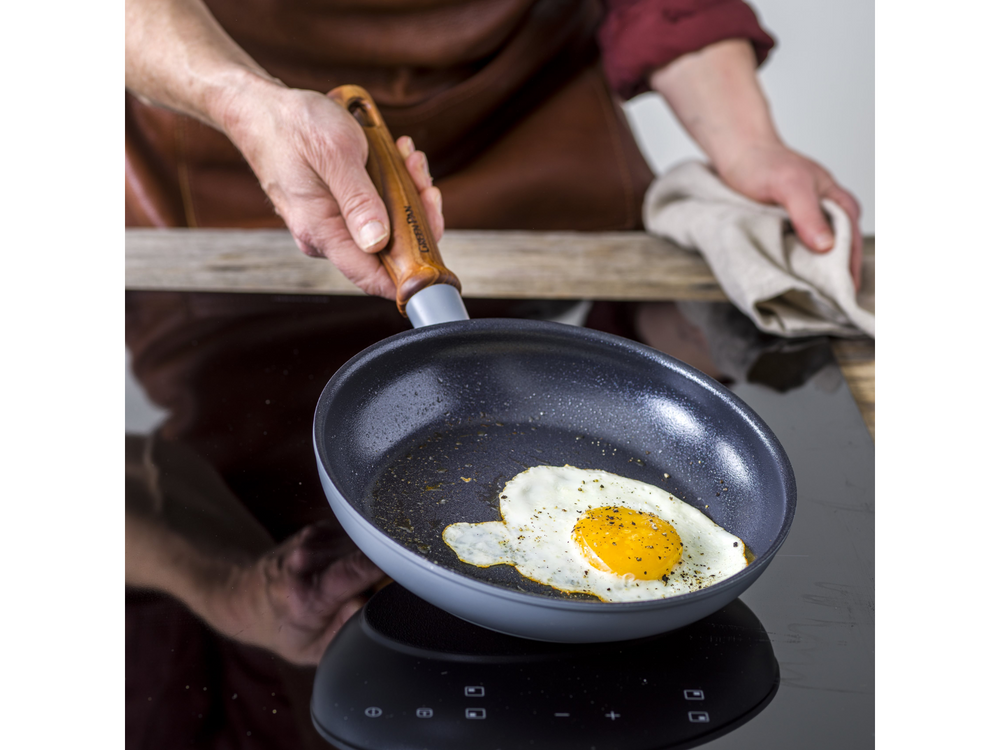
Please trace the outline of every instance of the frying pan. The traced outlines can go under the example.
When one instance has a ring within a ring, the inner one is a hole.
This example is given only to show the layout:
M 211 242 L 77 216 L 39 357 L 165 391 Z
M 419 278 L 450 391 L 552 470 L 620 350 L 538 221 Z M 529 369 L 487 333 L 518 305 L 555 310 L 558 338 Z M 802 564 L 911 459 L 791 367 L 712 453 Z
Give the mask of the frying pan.
M 362 124 L 370 146 L 368 170 L 389 211 L 394 233 L 381 258 L 397 287 L 397 306 L 418 327 L 380 341 L 351 359 L 328 381 L 315 410 L 313 438 L 321 482 L 335 515 L 361 550 L 392 578 L 427 601 L 467 621 L 506 634 L 544 641 L 577 643 L 625 640 L 666 632 L 703 618 L 735 599 L 762 574 L 789 532 L 796 497 L 794 477 L 787 456 L 770 429 L 736 396 L 694 368 L 652 348 L 606 333 L 550 322 L 510 319 L 467 319 L 455 277 L 442 263 L 420 206 L 420 198 L 370 96 L 360 87 L 344 86 L 330 93 Z M 663 488 L 696 507 L 746 543 L 753 561 L 736 575 L 699 591 L 664 599 L 610 604 L 585 595 L 566 594 L 524 578 L 511 566 L 476 567 L 461 562 L 440 537 L 448 523 L 499 521 L 498 495 L 506 482 L 529 466 L 566 465 L 603 470 Z

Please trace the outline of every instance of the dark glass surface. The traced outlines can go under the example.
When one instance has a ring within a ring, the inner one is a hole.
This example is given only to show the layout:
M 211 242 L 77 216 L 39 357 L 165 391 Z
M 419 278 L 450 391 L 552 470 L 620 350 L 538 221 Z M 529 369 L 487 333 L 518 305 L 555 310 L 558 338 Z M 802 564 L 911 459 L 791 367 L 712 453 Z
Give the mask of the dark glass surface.
M 873 747 L 875 723 L 874 614 L 874 444 L 850 392 L 835 366 L 829 365 L 800 387 L 781 394 L 760 385 L 740 384 L 732 387 L 774 430 L 790 458 L 797 480 L 798 504 L 790 535 L 764 575 L 741 598 L 761 621 L 769 635 L 781 672 L 781 686 L 773 702 L 756 718 L 733 733 L 703 746 L 709 748 L 809 748 L 813 750 Z
M 739 598 L 766 632 L 780 675 L 779 689 L 764 709 L 743 725 L 700 746 L 708 748 L 857 748 L 874 746 L 874 445 L 851 394 L 832 361 L 827 342 L 816 338 L 782 350 L 766 350 L 742 377 L 728 384 L 774 431 L 790 458 L 798 488 L 798 504 L 790 535 L 763 576 Z M 199 746 L 212 746 L 209 729 L 200 724 L 202 707 L 192 709 L 188 687 L 208 707 L 210 699 L 224 707 L 236 706 L 257 679 L 267 707 L 267 721 L 283 712 L 299 715 L 299 727 L 308 724 L 308 697 L 280 693 L 259 679 L 277 657 L 255 652 L 228 659 L 229 645 L 210 646 L 206 629 L 193 619 L 187 634 L 179 637 L 181 616 L 171 609 L 170 619 L 155 613 L 168 607 L 161 599 L 131 592 L 128 606 L 146 611 L 144 649 L 131 660 L 152 675 L 154 656 L 148 622 L 163 621 L 163 663 L 177 662 L 181 647 L 202 649 L 212 658 L 192 657 L 198 673 L 176 671 L 157 679 L 163 695 L 176 693 L 181 697 L 170 703 L 143 694 L 130 703 L 127 721 L 143 727 L 168 727 L 180 721 L 191 723 L 191 735 L 207 738 Z M 263 740 L 262 724 L 254 723 L 238 734 L 261 739 L 254 746 L 280 746 Z M 134 705 L 159 713 L 156 721 L 133 719 Z M 229 667 L 213 674 L 215 659 Z M 703 331 L 711 344 L 714 332 Z M 159 746 L 144 742 L 135 747 Z

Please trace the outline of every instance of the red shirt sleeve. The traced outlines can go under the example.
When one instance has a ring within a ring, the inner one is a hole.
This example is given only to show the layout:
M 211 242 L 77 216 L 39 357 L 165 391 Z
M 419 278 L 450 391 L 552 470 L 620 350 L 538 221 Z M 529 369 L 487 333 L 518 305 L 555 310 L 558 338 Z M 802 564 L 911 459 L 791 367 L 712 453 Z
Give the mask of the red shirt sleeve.
M 606 74 L 612 88 L 625 100 L 649 90 L 648 77 L 651 72 L 681 56 L 722 40 L 742 38 L 752 43 L 759 65 L 775 45 L 775 41 L 760 25 L 753 10 L 743 0 L 605 0 L 606 11 L 598 35 Z

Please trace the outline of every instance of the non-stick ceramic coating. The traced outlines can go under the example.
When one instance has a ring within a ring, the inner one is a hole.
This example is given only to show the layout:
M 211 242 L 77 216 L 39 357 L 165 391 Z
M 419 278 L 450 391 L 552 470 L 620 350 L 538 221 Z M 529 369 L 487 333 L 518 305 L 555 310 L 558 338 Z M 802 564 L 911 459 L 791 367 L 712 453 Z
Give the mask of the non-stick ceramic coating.
M 662 353 L 623 338 L 556 323 L 499 319 L 447 323 L 400 333 L 363 351 L 338 371 L 324 389 L 315 414 L 314 440 L 322 483 L 335 514 L 360 548 L 390 576 L 434 605 L 481 626 L 522 637 L 561 642 L 597 642 L 640 637 L 670 630 L 702 618 L 735 598 L 760 575 L 788 533 L 795 505 L 795 483 L 788 459 L 770 429 L 735 395 L 698 371 Z M 565 595 L 523 578 L 510 565 L 479 568 L 461 562 L 441 539 L 441 530 L 452 522 L 500 521 L 497 496 L 505 483 L 525 468 L 541 464 L 600 469 L 662 487 L 705 512 L 717 523 L 744 540 L 757 559 L 736 576 L 698 592 L 660 600 L 618 604 Z

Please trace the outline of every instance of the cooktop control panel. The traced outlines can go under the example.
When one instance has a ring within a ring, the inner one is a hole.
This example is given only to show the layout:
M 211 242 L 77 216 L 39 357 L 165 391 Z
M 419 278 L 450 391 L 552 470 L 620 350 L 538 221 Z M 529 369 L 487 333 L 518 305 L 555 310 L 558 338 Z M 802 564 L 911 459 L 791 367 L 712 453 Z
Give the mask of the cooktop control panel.
M 314 725 L 327 741 L 341 749 L 513 750 L 530 747 L 605 750 L 651 750 L 655 748 L 690 747 L 737 728 L 761 711 L 775 694 L 780 676 L 769 638 L 754 614 L 739 601 L 692 625 L 664 635 L 627 642 L 581 645 L 546 644 L 497 634 L 462 621 L 420 600 L 395 583 L 380 591 L 338 634 L 318 667 L 311 706 Z

